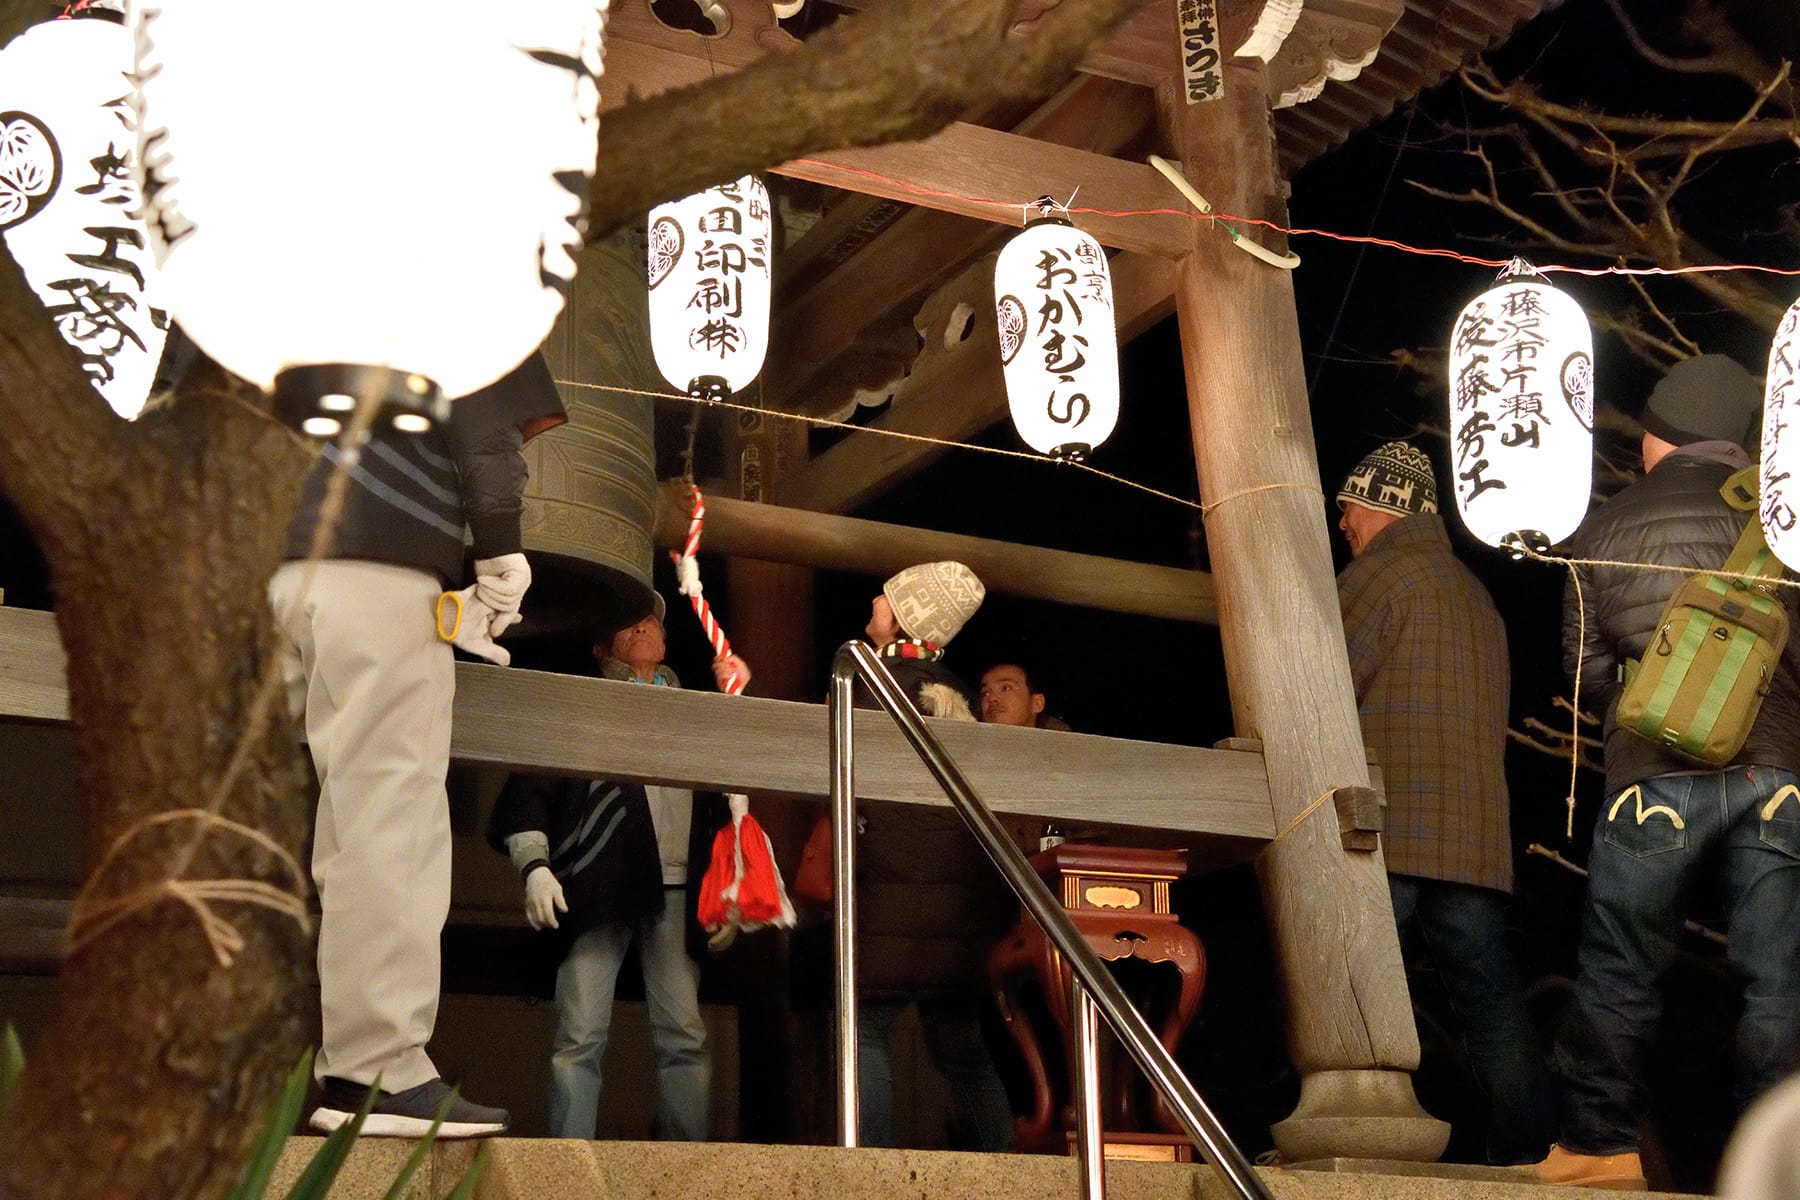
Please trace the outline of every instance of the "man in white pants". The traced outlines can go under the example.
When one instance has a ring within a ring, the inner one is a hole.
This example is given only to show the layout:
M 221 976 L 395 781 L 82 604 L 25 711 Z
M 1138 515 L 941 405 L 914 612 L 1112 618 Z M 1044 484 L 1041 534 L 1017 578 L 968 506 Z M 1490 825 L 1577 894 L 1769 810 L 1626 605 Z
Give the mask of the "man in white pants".
M 542 357 L 534 355 L 504 379 L 453 404 L 447 424 L 415 436 L 381 428 L 355 456 L 328 445 L 307 482 L 285 562 L 269 584 L 292 701 L 301 713 L 320 788 L 312 867 L 322 908 L 318 956 L 323 1040 L 314 1065 L 323 1096 L 309 1123 L 327 1131 L 348 1121 L 377 1082 L 381 1090 L 362 1132 L 376 1136 L 421 1136 L 448 1099 L 440 1137 L 480 1136 L 505 1131 L 508 1114 L 455 1097 L 425 1052 L 435 1023 L 440 983 L 440 935 L 449 907 L 451 838 L 445 790 L 455 673 L 450 642 L 439 635 L 438 597 L 461 580 L 465 525 L 473 534 L 477 583 L 465 592 L 454 630 L 457 645 L 504 665 L 510 656 L 491 639 L 515 621 L 531 575 L 522 550 L 520 515 L 527 470 L 520 451 L 527 438 L 566 419 Z M 308 562 L 327 486 L 338 469 L 348 474 L 345 503 L 322 558 Z

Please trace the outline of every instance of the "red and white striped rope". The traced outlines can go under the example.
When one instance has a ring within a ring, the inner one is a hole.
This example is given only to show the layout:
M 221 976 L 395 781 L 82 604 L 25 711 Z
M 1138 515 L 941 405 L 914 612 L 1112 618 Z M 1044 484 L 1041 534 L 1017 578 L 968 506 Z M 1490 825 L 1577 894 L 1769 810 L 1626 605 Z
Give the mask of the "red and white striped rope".
M 716 661 L 724 658 L 731 653 L 730 643 L 716 619 L 702 591 L 697 589 L 688 596 L 692 608 L 714 650 Z M 692 489 L 693 507 L 686 539 L 681 553 L 670 552 L 671 559 L 679 569 L 684 559 L 693 561 L 692 578 L 698 583 L 698 569 L 697 558 L 704 521 L 704 500 L 699 490 Z M 723 690 L 728 694 L 739 694 L 746 684 L 734 670 L 725 681 Z

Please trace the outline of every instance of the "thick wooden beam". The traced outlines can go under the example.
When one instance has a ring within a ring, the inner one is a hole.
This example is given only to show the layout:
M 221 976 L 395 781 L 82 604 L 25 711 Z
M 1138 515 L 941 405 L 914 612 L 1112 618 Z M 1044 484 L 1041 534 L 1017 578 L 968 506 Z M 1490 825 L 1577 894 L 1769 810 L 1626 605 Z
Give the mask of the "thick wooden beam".
M 1044 193 L 1065 200 L 1075 195 L 1077 207 L 1132 212 L 1183 207 L 1178 192 L 1150 166 L 959 122 L 923 141 L 837 151 L 772 167 L 774 173 L 1016 227 L 1023 222 L 1023 206 Z M 1078 211 L 1073 219 L 1106 246 L 1169 256 L 1188 234 L 1189 218 L 1176 214 L 1113 216 Z
M 1380 852 L 1346 851 L 1335 811 L 1319 811 L 1340 788 L 1370 786 L 1356 702 L 1346 657 L 1306 391 L 1292 277 L 1240 252 L 1222 238 L 1196 236 L 1180 270 L 1177 303 L 1198 475 L 1209 508 L 1205 534 L 1221 597 L 1221 634 L 1237 732 L 1262 739 L 1279 819 L 1298 827 L 1258 858 L 1258 868 L 1287 1001 L 1289 1055 L 1301 1077 L 1299 1108 L 1271 1132 L 1289 1160 L 1372 1152 L 1393 1159 L 1435 1160 L 1450 1131 L 1420 1110 L 1410 1084 L 1420 1051 Z M 1160 97 L 1170 143 L 1188 162 L 1205 164 L 1230 186 L 1212 198 L 1225 211 L 1279 219 L 1284 215 L 1261 64 L 1229 63 L 1225 99 L 1209 106 L 1187 106 L 1172 87 Z
M 1008 409 L 994 326 L 991 281 L 984 290 L 971 279 L 962 298 L 972 308 L 976 327 L 966 340 L 945 346 L 940 326 L 920 316 L 927 343 L 910 375 L 896 386 L 891 411 L 870 428 L 959 443 L 1006 417 Z M 854 434 L 813 460 L 780 485 L 776 499 L 790 506 L 821 511 L 847 511 L 869 501 L 939 459 L 947 450 L 942 446 L 870 434 Z M 1174 264 L 1164 258 L 1120 252 L 1111 259 L 1120 343 L 1127 342 L 1173 311 Z
M 883 577 L 917 562 L 953 559 L 969 564 L 991 592 L 1115 612 L 1215 624 L 1218 620 L 1211 577 L 1204 572 L 1100 557 L 710 496 L 706 500 L 705 549 L 710 552 Z M 678 547 L 687 531 L 689 506 L 679 483 L 668 483 L 660 490 L 656 530 L 658 546 Z
M 458 761 L 534 771 L 676 784 L 696 788 L 822 796 L 829 792 L 825 706 L 687 690 L 636 687 L 612 681 L 459 662 L 451 755 Z M 1261 755 L 933 719 L 930 724 L 983 798 L 996 811 L 1037 816 L 1061 823 L 1127 825 L 1256 841 L 1272 839 L 1275 831 Z M 68 720 L 62 649 L 50 613 L 0 607 L 0 719 Z M 885 714 L 870 711 L 855 715 L 857 795 L 872 800 L 947 806 L 943 793 Z

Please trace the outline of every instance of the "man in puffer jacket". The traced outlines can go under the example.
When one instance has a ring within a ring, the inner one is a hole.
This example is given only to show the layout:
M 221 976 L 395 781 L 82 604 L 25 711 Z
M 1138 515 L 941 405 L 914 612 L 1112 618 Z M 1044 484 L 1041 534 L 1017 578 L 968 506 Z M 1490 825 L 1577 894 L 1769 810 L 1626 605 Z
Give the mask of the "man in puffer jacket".
M 1675 958 L 1682 935 L 1683 906 L 1703 863 L 1719 862 L 1729 914 L 1729 961 L 1746 997 L 1735 1040 L 1736 1100 L 1743 1106 L 1800 1066 L 1800 747 L 1800 639 L 1791 638 L 1746 744 L 1731 766 L 1700 768 L 1616 723 L 1617 667 L 1646 653 L 1665 602 L 1687 574 L 1722 567 L 1744 527 L 1745 514 L 1732 510 L 1719 495 L 1722 483 L 1751 460 L 1744 450 L 1762 397 L 1758 381 L 1728 357 L 1705 354 L 1677 365 L 1659 382 L 1645 406 L 1642 452 L 1646 475 L 1592 513 L 1574 539 L 1572 558 L 1667 565 L 1664 572 L 1598 565 L 1579 568 L 1587 619 L 1582 628 L 1572 585 L 1565 603 L 1564 658 L 1571 673 L 1579 660 L 1583 705 L 1605 711 L 1606 796 L 1597 816 L 1574 999 L 1558 1038 L 1556 1061 L 1562 1091 L 1561 1136 L 1538 1171 L 1544 1182 L 1596 1186 L 1644 1186 L 1637 1148 L 1645 1061 L 1662 1010 L 1658 982 Z M 1794 613 L 1794 590 L 1783 588 L 1782 600 Z

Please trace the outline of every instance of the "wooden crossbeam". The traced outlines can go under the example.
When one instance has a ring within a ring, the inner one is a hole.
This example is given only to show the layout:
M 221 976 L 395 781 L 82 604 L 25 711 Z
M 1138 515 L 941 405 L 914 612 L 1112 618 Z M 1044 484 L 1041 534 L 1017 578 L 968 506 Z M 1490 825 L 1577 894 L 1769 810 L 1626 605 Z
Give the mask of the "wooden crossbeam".
M 1155 618 L 1218 623 L 1216 596 L 1211 576 L 1205 572 L 1101 557 L 711 496 L 706 499 L 705 547 L 709 552 L 883 577 L 917 562 L 953 559 L 969 564 L 991 592 Z M 678 483 L 659 490 L 655 541 L 672 549 L 685 540 L 690 507 Z
M 1023 205 L 1046 193 L 1064 201 L 1075 194 L 1077 206 L 1122 213 L 1184 207 L 1184 203 L 1165 178 L 1146 165 L 959 122 L 922 141 L 836 151 L 773 166 L 774 173 L 1016 227 L 1023 223 Z M 1112 216 L 1083 211 L 1075 215 L 1080 226 L 1106 246 L 1177 258 L 1190 242 L 1190 220 L 1179 214 Z
M 614 681 L 509 669 L 459 662 L 451 754 L 459 762 L 545 772 L 675 784 L 694 788 L 823 796 L 829 791 L 825 706 L 683 690 L 637 687 Z M 931 725 L 990 808 L 1072 824 L 1117 824 L 1256 842 L 1275 835 L 1266 773 L 1261 755 L 1074 734 L 933 720 Z M 63 654 L 51 613 L 0 607 L 0 719 L 68 720 Z M 947 799 L 884 713 L 856 713 L 856 778 L 859 798 L 947 806 Z

